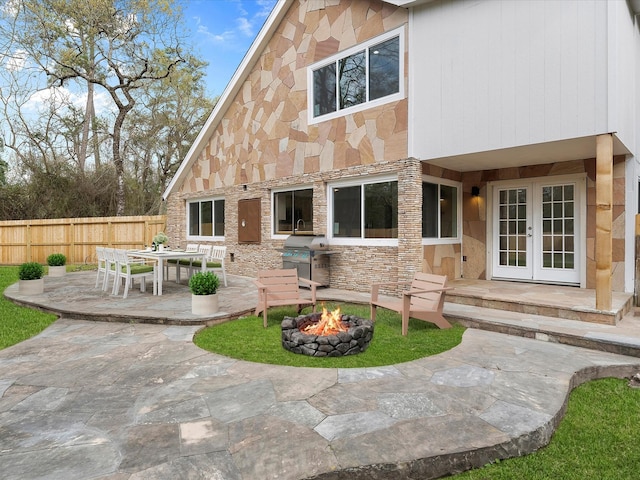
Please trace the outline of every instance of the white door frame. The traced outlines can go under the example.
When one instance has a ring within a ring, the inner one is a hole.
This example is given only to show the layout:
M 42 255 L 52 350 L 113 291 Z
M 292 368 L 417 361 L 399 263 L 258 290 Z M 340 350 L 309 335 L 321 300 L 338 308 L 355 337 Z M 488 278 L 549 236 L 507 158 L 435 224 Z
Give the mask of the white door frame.
M 586 173 L 563 175 L 544 177 L 537 177 L 491 182 L 487 182 L 487 226 L 486 235 L 487 253 L 486 258 L 487 274 L 486 278 L 510 279 L 506 277 L 495 275 L 494 270 L 495 249 L 499 246 L 494 244 L 494 228 L 498 228 L 498 220 L 494 216 L 495 204 L 494 196 L 496 188 L 511 187 L 534 184 L 538 185 L 545 183 L 553 184 L 558 183 L 576 183 L 576 200 L 575 204 L 577 225 L 576 232 L 578 236 L 575 248 L 575 260 L 578 271 L 579 284 L 580 288 L 586 288 L 587 236 L 587 198 L 586 185 L 587 177 Z M 534 232 L 533 242 L 529 245 L 533 248 L 533 258 L 535 262 L 540 259 L 540 232 Z M 531 281 L 539 283 L 578 284 L 573 282 L 540 280 L 535 279 L 537 268 L 533 267 L 534 271 L 532 279 L 513 278 L 514 281 Z M 540 212 L 536 212 L 536 204 L 533 204 L 531 222 L 540 218 Z M 537 201 L 535 189 L 530 189 L 530 202 Z

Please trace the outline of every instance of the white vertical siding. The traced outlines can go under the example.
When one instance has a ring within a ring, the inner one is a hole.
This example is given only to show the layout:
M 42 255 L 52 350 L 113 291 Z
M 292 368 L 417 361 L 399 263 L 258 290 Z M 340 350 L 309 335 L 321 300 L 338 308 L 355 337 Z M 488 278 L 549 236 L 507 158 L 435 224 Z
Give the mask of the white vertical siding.
M 625 2 L 610 2 L 609 7 L 609 29 L 611 33 L 611 38 L 609 50 L 610 62 L 610 83 L 609 96 L 611 131 L 617 132 L 617 136 L 638 155 L 636 146 L 637 140 L 636 126 L 637 118 L 636 98 L 639 86 L 636 71 L 636 67 L 640 57 L 638 25 L 634 23 L 633 19 Z
M 596 0 L 438 0 L 414 9 L 410 46 L 410 59 L 413 73 L 410 100 L 413 114 L 411 154 L 419 158 L 431 158 L 585 136 L 609 131 L 608 63 L 610 31 L 608 2 Z M 623 0 L 616 8 L 627 5 Z

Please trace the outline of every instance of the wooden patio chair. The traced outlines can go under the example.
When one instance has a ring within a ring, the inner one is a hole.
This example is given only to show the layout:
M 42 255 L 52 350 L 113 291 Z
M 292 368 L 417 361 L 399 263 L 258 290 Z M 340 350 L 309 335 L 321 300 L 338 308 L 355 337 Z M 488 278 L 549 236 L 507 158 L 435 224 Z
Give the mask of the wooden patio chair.
M 447 276 L 436 275 L 417 272 L 411 282 L 374 283 L 372 287 L 371 302 L 371 320 L 376 321 L 376 308 L 380 307 L 395 311 L 402 315 L 402 335 L 406 336 L 408 332 L 409 317 L 433 323 L 440 328 L 451 328 L 451 324 L 442 315 L 446 290 L 453 289 L 447 286 Z M 402 298 L 379 298 L 379 287 L 392 285 L 410 285 L 409 289 L 402 291 Z
M 259 270 L 257 279 L 254 282 L 258 288 L 258 301 L 255 315 L 258 316 L 262 311 L 263 315 L 263 326 L 267 328 L 267 308 L 274 306 L 297 305 L 299 314 L 303 306 L 312 305 L 314 313 L 316 309 L 316 287 L 321 285 L 320 283 L 299 277 L 296 269 Z M 311 299 L 304 298 L 300 295 L 299 282 L 301 282 L 309 285 L 311 290 Z

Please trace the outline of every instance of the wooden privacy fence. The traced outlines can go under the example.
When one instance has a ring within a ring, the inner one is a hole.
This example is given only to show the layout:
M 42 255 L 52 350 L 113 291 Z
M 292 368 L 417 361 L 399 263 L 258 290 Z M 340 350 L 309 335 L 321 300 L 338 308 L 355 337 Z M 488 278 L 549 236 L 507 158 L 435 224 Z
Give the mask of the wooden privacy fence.
M 46 263 L 46 257 L 52 253 L 63 253 L 67 258 L 67 263 L 95 263 L 95 246 L 105 246 L 129 249 L 140 248 L 151 244 L 154 236 L 165 229 L 166 215 L 146 216 L 79 218 L 8 221 L 0 221 L 0 264 L 15 265 L 30 261 Z

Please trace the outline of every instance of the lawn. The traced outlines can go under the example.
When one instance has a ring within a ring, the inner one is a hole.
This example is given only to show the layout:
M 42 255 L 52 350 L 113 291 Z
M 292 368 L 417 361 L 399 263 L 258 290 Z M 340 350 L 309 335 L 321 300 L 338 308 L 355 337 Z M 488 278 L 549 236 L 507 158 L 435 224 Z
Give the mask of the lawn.
M 292 353 L 282 348 L 280 323 L 285 316 L 296 316 L 295 307 L 269 308 L 268 328 L 264 329 L 261 317 L 250 316 L 204 329 L 195 337 L 195 343 L 203 349 L 235 358 L 254 362 L 307 367 L 346 368 L 379 366 L 397 364 L 440 353 L 459 345 L 465 328 L 457 324 L 450 329 L 441 329 L 429 323 L 411 319 L 407 336 L 401 336 L 401 318 L 399 314 L 383 309 L 378 309 L 377 321 L 375 323 L 373 339 L 368 349 L 363 353 L 341 357 L 312 357 Z M 368 318 L 370 314 L 368 305 L 339 304 L 325 301 L 325 307 L 329 310 L 340 307 L 342 313 Z M 304 313 L 311 311 L 307 308 Z
M 566 415 L 548 446 L 530 455 L 503 461 L 453 477 L 457 480 L 511 480 L 515 479 L 538 480 L 583 480 L 587 479 L 608 480 L 634 480 L 640 477 L 640 389 L 630 389 L 626 380 L 604 379 L 590 382 L 575 389 L 571 394 Z
M 2 296 L 0 296 L 0 349 L 6 348 L 29 338 L 39 333 L 56 320 L 56 315 L 49 314 L 16 305 Z M 0 292 L 3 292 L 6 287 L 18 281 L 18 266 L 14 267 L 0 267 Z

